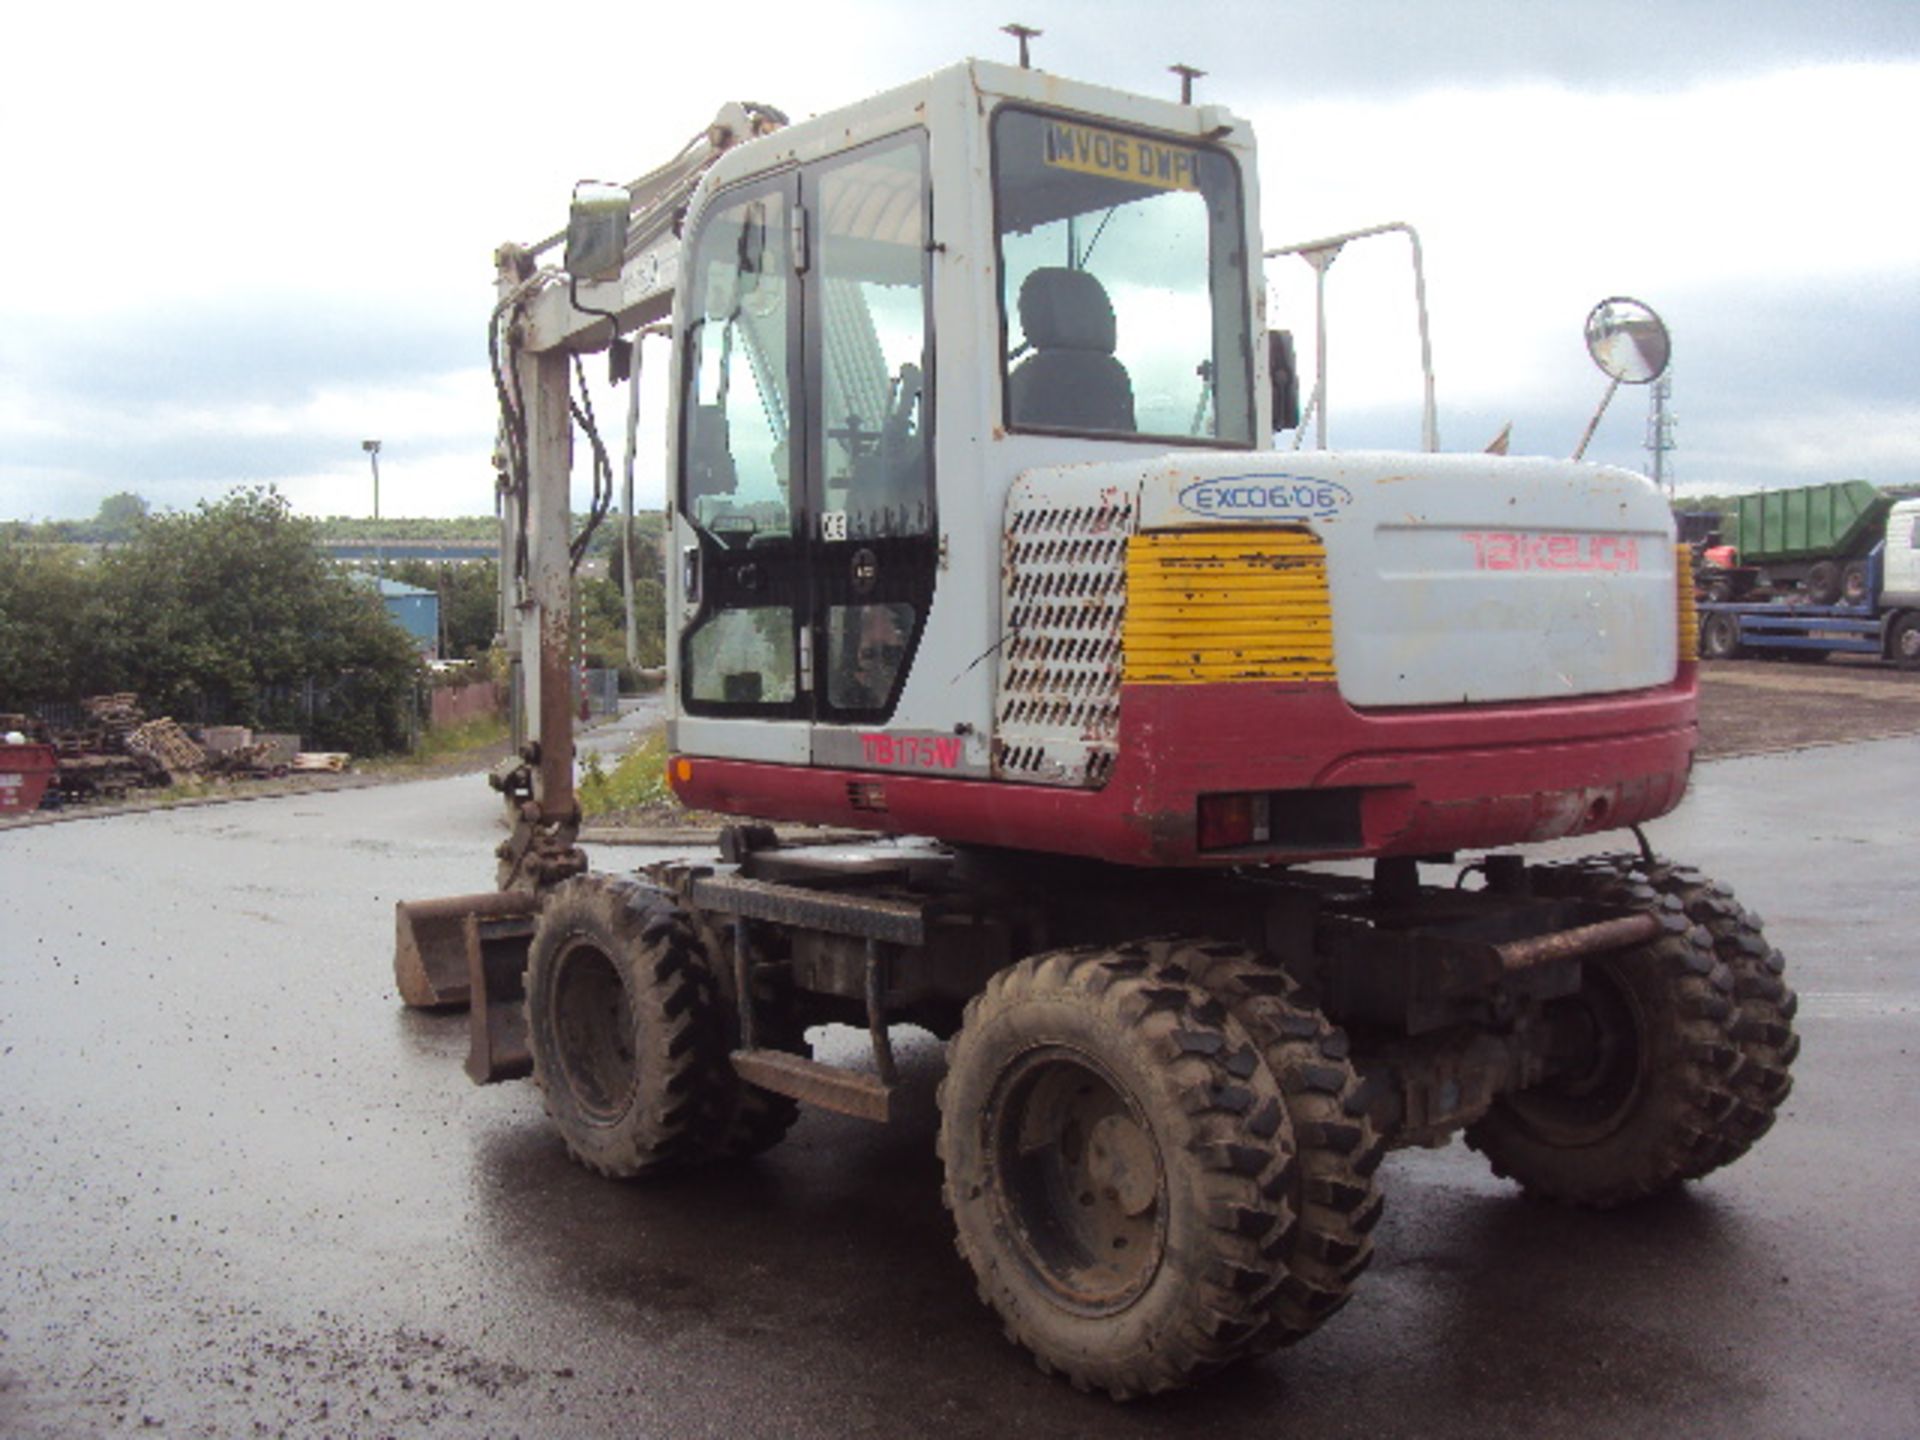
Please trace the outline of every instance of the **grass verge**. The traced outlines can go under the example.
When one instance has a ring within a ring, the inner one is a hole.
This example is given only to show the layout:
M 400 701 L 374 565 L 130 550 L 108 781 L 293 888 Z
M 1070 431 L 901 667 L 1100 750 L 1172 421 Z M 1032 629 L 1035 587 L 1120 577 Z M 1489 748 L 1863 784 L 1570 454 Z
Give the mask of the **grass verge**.
M 583 815 L 590 819 L 612 814 L 639 811 L 672 811 L 679 807 L 666 781 L 667 742 L 664 727 L 649 732 L 607 768 L 596 753 L 587 756 L 578 788 L 578 798 Z

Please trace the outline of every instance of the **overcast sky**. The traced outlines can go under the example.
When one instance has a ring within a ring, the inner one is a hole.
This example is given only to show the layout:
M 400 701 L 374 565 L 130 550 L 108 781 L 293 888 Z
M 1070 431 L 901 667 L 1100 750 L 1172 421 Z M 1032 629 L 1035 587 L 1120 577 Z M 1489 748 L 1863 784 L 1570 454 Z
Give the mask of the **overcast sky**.
M 108 4 L 14 7 L 0 117 L 0 518 L 82 517 L 120 489 L 177 509 L 244 483 L 273 483 L 309 514 L 368 514 L 372 493 L 361 439 L 380 436 L 383 515 L 490 512 L 493 403 L 483 348 L 495 245 L 559 229 L 576 178 L 629 179 L 667 158 L 729 98 L 766 101 L 797 117 L 827 110 L 974 54 L 1011 60 L 1010 18 L 1042 28 L 1035 63 L 1075 78 L 1171 96 L 1175 60 L 1207 70 L 1199 92 L 1253 120 L 1262 148 L 1263 222 L 1269 246 L 1393 219 L 1418 225 L 1426 245 L 1443 448 L 1480 449 L 1511 419 L 1516 453 L 1569 454 L 1604 387 L 1579 339 L 1586 310 L 1603 296 L 1634 294 L 1658 308 L 1675 333 L 1673 472 L 1683 489 L 1728 490 L 1860 476 L 1883 482 L 1920 481 L 1920 207 L 1908 152 L 1920 128 L 1920 4 L 1913 0 L 1277 0 L 810 3 L 453 5 Z M 1333 271 L 1333 443 L 1418 444 L 1412 322 L 1379 299 L 1407 294 L 1405 246 L 1374 242 Z M 1622 390 L 1588 456 L 1645 470 L 1646 392 Z M 1275 262 L 1280 318 L 1311 343 L 1305 266 Z M 641 468 L 642 504 L 660 503 L 658 460 Z

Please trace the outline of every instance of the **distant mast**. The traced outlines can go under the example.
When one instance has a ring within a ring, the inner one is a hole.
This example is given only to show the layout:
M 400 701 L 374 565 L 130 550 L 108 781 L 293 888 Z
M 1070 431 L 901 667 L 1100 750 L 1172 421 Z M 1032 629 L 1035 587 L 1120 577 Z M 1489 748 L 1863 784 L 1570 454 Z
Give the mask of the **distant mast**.
M 1671 391 L 1671 373 L 1670 369 L 1652 385 L 1645 447 L 1652 455 L 1651 473 L 1656 487 L 1665 491 L 1671 500 L 1676 487 L 1665 458 L 1675 447 L 1673 435 L 1674 419 L 1668 408 Z

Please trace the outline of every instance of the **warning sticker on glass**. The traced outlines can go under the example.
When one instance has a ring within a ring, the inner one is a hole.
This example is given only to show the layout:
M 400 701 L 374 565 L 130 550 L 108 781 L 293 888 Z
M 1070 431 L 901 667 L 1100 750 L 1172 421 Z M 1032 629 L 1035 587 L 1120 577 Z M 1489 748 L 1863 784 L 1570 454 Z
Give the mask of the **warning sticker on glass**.
M 1144 137 L 1061 121 L 1048 121 L 1043 137 L 1045 163 L 1054 167 L 1131 182 L 1165 190 L 1198 190 L 1197 151 Z

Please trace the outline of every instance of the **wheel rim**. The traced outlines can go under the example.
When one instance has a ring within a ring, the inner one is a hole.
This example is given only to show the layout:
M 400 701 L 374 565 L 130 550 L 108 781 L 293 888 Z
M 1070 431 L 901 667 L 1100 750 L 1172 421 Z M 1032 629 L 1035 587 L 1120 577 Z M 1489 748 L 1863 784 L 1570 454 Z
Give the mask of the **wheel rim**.
M 610 1119 L 622 1112 L 635 1084 L 636 1068 L 629 1000 L 618 970 L 609 956 L 591 944 L 576 940 L 562 955 L 553 980 L 553 1006 L 561 1065 L 568 1087 L 584 1112 L 596 1119 Z
M 1159 1268 L 1165 1245 L 1166 1171 L 1152 1130 L 1123 1088 L 1090 1055 L 1062 1046 L 1046 1046 L 1024 1054 L 1001 1075 L 985 1115 L 995 1201 L 1016 1256 L 1065 1308 L 1092 1316 L 1121 1311 L 1144 1291 Z
M 1599 1143 L 1615 1133 L 1632 1113 L 1640 1093 L 1645 1057 L 1645 1022 L 1637 998 L 1608 969 L 1592 969 L 1580 993 L 1556 1004 L 1552 1011 L 1558 1072 L 1552 1081 L 1509 1097 L 1508 1107 L 1537 1138 L 1557 1147 L 1568 1148 Z
M 1910 624 L 1903 627 L 1897 637 L 1897 647 L 1899 658 L 1909 661 L 1920 660 L 1920 624 Z
M 1707 618 L 1702 650 L 1711 658 L 1726 658 L 1731 655 L 1737 641 L 1737 623 L 1726 616 L 1715 614 Z

